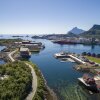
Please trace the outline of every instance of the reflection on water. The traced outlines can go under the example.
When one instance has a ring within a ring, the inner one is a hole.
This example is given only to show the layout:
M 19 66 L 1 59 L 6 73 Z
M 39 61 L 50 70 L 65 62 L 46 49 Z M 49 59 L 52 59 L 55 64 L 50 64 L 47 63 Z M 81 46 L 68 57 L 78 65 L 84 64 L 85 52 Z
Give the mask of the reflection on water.
M 92 44 L 91 49 L 95 49 L 95 45 L 93 45 Z

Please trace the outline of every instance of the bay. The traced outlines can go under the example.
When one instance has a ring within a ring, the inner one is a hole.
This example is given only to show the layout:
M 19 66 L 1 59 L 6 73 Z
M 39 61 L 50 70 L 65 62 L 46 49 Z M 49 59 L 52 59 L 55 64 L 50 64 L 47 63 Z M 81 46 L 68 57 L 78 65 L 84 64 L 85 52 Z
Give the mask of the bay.
M 22 39 L 29 40 L 38 41 L 43 43 L 44 45 L 45 43 L 45 49 L 43 50 L 39 53 L 33 53 L 30 59 L 33 63 L 37 64 L 39 68 L 43 74 L 46 80 L 49 87 L 54 90 L 54 91 L 57 95 L 59 98 L 59 100 L 100 100 L 100 94 L 98 94 L 90 95 L 88 91 L 83 87 L 79 84 L 77 78 L 82 76 L 85 73 L 79 72 L 73 69 L 73 68 L 76 64 L 77 63 L 65 62 L 61 62 L 58 60 L 54 58 L 54 54 L 58 52 L 65 51 L 73 52 L 75 53 L 79 53 L 79 54 L 83 52 L 100 53 L 100 45 L 84 45 L 80 44 L 76 45 L 63 45 L 55 44 L 48 40 L 42 39 L 33 39 L 30 37 L 22 37 Z M 12 38 L 14 37 L 8 36 L 9 37 L 4 36 L 7 38 Z M 2 61 L 0 62 L 1 64 L 2 62 Z M 15 38 L 17 38 L 16 36 Z
M 61 100 L 100 100 L 100 94 L 98 94 L 90 95 L 88 91 L 83 87 L 79 85 L 77 78 L 82 77 L 82 76 L 84 73 L 83 72 L 79 72 L 73 69 L 73 68 L 76 64 L 77 63 L 65 62 L 61 62 L 57 59 L 54 58 L 54 54 L 58 52 L 65 51 L 67 51 L 77 53 L 81 53 L 85 51 L 87 52 L 96 53 L 100 53 L 100 46 L 98 45 L 94 46 L 86 45 L 63 45 L 55 44 L 51 42 L 48 40 L 37 40 L 35 41 L 40 41 L 45 44 L 46 48 L 38 54 L 32 54 L 31 58 L 29 59 L 34 63 L 36 63 L 39 67 L 39 68 L 42 72 L 46 80 L 48 85 L 52 88 L 59 98 Z

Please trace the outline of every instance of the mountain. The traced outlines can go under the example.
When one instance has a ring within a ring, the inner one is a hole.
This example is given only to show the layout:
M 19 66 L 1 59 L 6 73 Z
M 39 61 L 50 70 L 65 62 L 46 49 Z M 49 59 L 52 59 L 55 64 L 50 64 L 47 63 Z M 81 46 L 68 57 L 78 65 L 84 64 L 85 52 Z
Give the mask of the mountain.
M 100 38 L 100 25 L 95 24 L 94 26 L 93 24 L 93 27 L 89 29 L 89 30 L 84 32 L 81 34 L 80 35 L 80 36 L 87 37 L 91 37 Z
M 92 25 L 94 26 L 89 30 L 100 30 L 100 25 L 94 24 L 96 25 Z
M 65 35 L 68 37 L 77 37 L 78 35 L 71 32 L 69 32 Z
M 67 34 L 72 33 L 77 35 L 82 33 L 85 32 L 85 31 L 76 27 L 73 28 L 73 29 L 68 32 L 69 33 Z

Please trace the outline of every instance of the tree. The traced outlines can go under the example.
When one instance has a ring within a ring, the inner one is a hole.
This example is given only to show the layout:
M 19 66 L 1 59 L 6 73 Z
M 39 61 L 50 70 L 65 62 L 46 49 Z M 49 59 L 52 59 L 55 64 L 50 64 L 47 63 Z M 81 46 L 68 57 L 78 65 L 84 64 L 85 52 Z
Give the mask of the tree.
M 89 52 L 86 54 L 89 56 L 91 56 L 91 53 Z
M 0 100 L 24 100 L 28 93 L 30 92 L 32 84 L 32 78 L 31 69 L 23 62 L 12 62 L 14 63 L 9 63 L 4 65 L 0 65 L 0 73 L 2 76 L 6 75 L 9 77 L 7 78 L 6 78 L 2 80 L 0 80 Z
M 90 56 L 95 57 L 96 57 L 96 54 L 94 53 Z

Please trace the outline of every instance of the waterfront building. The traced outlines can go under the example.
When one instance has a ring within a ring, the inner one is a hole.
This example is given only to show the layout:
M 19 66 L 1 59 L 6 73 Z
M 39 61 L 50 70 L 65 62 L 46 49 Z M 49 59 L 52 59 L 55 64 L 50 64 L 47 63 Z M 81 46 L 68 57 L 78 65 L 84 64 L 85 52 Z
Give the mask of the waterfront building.
M 23 44 L 22 46 L 29 49 L 31 52 L 35 51 L 39 52 L 41 48 L 42 47 L 37 44 Z
M 27 48 L 32 52 L 38 52 L 45 47 L 41 42 L 37 42 L 33 41 L 35 42 L 29 41 L 22 41 L 22 42 L 21 46 Z
M 28 48 L 24 48 L 22 46 L 20 49 L 20 56 L 24 58 L 27 58 L 31 56 L 31 54 Z

